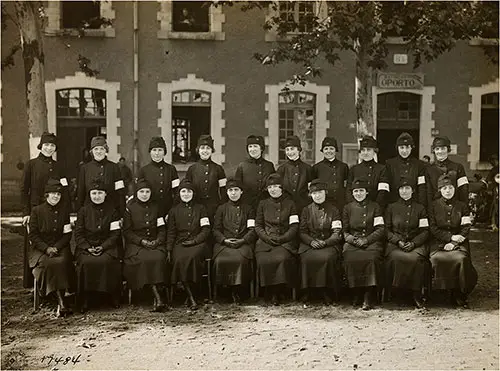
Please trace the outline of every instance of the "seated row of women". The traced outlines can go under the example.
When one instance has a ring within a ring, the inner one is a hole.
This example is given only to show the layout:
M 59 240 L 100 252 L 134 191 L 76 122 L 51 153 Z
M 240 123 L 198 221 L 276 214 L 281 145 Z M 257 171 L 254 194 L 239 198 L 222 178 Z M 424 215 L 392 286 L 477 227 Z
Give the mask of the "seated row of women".
M 86 294 L 92 292 L 109 292 L 117 306 L 123 277 L 132 291 L 150 286 L 155 298 L 155 311 L 162 311 L 166 306 L 159 287 L 182 283 L 190 308 L 198 307 L 192 287 L 201 281 L 206 257 L 212 259 L 215 285 L 231 286 L 233 301 L 238 302 L 241 287 L 247 285 L 255 276 L 258 287 L 264 287 L 273 304 L 278 304 L 283 289 L 301 287 L 307 300 L 310 289 L 321 289 L 325 303 L 331 303 L 331 293 L 338 297 L 344 273 L 353 297 L 353 304 L 367 310 L 373 307 L 377 288 L 394 287 L 412 290 L 416 307 L 423 307 L 422 291 L 432 275 L 432 288 L 450 290 L 457 305 L 466 307 L 468 295 L 476 285 L 477 275 L 470 258 L 468 239 L 470 220 L 467 206 L 454 198 L 455 188 L 447 175 L 439 179 L 441 198 L 435 201 L 428 217 L 424 207 L 413 200 L 414 185 L 402 178 L 399 190 L 400 199 L 389 206 L 383 216 L 378 204 L 367 198 L 367 181 L 359 178 L 353 182 L 353 201 L 344 207 L 342 217 L 336 207 L 327 202 L 327 185 L 317 179 L 312 181 L 309 188 L 313 202 L 304 208 L 299 218 L 294 202 L 284 191 L 280 174 L 272 174 L 267 178 L 266 187 L 269 197 L 259 202 L 256 214 L 248 204 L 241 203 L 242 187 L 236 179 L 227 181 L 227 202 L 219 206 L 212 221 L 203 205 L 195 202 L 193 185 L 185 178 L 179 185 L 179 201 L 164 218 L 159 211 L 158 205 L 151 200 L 151 185 L 143 179 L 136 181 L 134 198 L 128 202 L 122 223 L 112 203 L 106 202 L 106 190 L 97 180 L 89 189 L 90 202 L 79 210 L 75 230 L 76 275 L 73 269 L 70 241 L 72 229 L 66 209 L 58 206 L 61 195 L 60 182 L 50 179 L 45 190 L 47 202 L 34 208 L 30 219 L 31 265 L 42 296 L 54 292 L 58 299 L 60 315 L 69 312 L 64 302 L 64 290 L 73 288 L 75 278 L 78 292 L 84 296 L 82 308 L 86 309 Z M 120 228 L 124 238 L 123 254 L 120 253 Z

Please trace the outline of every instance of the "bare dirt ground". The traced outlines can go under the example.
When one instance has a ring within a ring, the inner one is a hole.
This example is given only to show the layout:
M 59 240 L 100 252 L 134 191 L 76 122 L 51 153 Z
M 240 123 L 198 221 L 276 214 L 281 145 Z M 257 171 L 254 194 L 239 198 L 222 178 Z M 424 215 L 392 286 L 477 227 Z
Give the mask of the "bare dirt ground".
M 329 307 L 317 304 L 304 309 L 299 303 L 290 303 L 277 307 L 267 307 L 261 299 L 239 307 L 229 304 L 208 304 L 196 312 L 190 312 L 180 306 L 167 313 L 151 313 L 147 304 L 126 306 L 116 310 L 103 308 L 84 314 L 75 314 L 65 319 L 56 319 L 48 307 L 32 315 L 32 298 L 29 291 L 22 288 L 21 265 L 22 241 L 20 236 L 2 229 L 1 365 L 5 369 L 303 369 L 499 369 L 498 262 L 498 233 L 475 231 L 471 235 L 474 263 L 479 273 L 479 283 L 470 298 L 471 310 L 452 309 L 441 300 L 432 300 L 428 311 L 420 311 L 402 302 L 385 303 L 369 313 L 351 308 L 346 297 L 339 306 Z

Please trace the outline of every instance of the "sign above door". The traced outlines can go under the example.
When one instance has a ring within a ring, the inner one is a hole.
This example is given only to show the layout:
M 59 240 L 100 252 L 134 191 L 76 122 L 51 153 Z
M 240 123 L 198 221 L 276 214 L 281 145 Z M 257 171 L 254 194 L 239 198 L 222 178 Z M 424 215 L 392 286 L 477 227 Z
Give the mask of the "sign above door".
M 401 73 L 379 72 L 377 78 L 377 87 L 387 89 L 412 89 L 419 90 L 423 89 L 424 85 L 424 75 L 420 73 Z

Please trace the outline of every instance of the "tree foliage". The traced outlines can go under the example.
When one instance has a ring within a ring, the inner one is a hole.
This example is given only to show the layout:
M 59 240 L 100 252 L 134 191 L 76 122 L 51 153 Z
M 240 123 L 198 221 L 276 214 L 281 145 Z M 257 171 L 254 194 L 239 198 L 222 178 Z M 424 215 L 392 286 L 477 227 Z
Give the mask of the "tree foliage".
M 277 11 L 275 16 L 268 19 L 264 25 L 265 30 L 275 29 L 282 41 L 277 43 L 265 54 L 255 53 L 255 58 L 265 65 L 274 65 L 287 61 L 302 65 L 302 73 L 295 77 L 296 81 L 321 74 L 318 61 L 325 60 L 332 66 L 339 60 L 341 51 L 359 52 L 360 46 L 364 46 L 368 66 L 377 69 L 386 69 L 386 58 L 388 54 L 388 37 L 401 36 L 408 52 L 412 54 L 415 68 L 423 63 L 432 61 L 445 52 L 451 50 L 459 40 L 469 40 L 475 37 L 492 37 L 498 39 L 498 2 L 450 2 L 410 1 L 406 2 L 392 1 L 387 2 L 341 1 L 323 2 L 327 8 L 324 17 L 320 17 L 320 12 L 296 19 L 286 18 L 279 14 L 279 4 L 275 3 L 271 5 Z M 296 29 L 308 29 L 305 33 L 293 33 Z M 292 0 L 279 3 L 297 3 Z M 247 9 L 251 9 L 252 5 L 246 4 Z

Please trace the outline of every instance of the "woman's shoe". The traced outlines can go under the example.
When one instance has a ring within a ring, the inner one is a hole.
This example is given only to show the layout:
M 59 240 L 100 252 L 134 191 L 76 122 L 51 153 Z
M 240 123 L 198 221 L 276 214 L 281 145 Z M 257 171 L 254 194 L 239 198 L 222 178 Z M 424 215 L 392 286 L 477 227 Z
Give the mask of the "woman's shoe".
M 239 305 L 241 304 L 241 300 L 237 292 L 233 291 L 232 294 L 232 299 L 234 304 Z
M 271 300 L 272 305 L 277 306 L 279 305 L 279 300 L 277 295 L 275 294 L 273 294 Z
M 416 307 L 416 308 L 421 309 L 426 309 L 425 303 L 423 300 L 421 295 L 419 291 L 414 291 L 413 294 L 413 300 Z
M 328 305 L 332 305 L 333 301 L 333 300 L 329 295 L 326 289 L 325 291 L 324 289 L 323 294 L 323 300 L 324 304 L 328 306 Z
M 364 294 L 364 298 L 362 306 L 362 310 L 366 310 L 365 311 L 373 309 L 373 307 L 371 291 L 370 289 L 367 289 Z
M 456 302 L 457 306 L 461 307 L 465 309 L 469 309 L 469 305 L 467 299 L 467 295 L 464 294 L 460 292 L 459 294 L 458 291 L 455 295 Z

